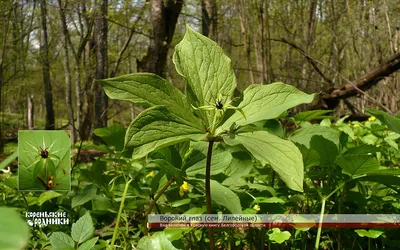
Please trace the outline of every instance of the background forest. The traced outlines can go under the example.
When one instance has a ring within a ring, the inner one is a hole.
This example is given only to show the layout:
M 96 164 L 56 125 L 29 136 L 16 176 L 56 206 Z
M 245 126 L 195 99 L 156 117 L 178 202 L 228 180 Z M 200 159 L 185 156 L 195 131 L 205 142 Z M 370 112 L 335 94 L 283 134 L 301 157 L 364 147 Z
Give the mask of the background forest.
M 87 1 L 3 0 L 0 7 L 0 86 L 1 98 L 0 102 L 2 137 L 15 138 L 17 129 L 24 128 L 71 129 L 73 140 L 90 138 L 93 129 L 116 123 L 127 126 L 130 120 L 140 111 L 140 107 L 116 101 L 108 101 L 100 86 L 93 79 L 102 79 L 139 71 L 153 72 L 166 78 L 183 89 L 184 83 L 174 70 L 171 59 L 175 46 L 182 38 L 187 24 L 213 39 L 220 45 L 231 59 L 238 81 L 238 89 L 242 90 L 251 83 L 269 83 L 279 81 L 293 85 L 308 93 L 321 92 L 320 100 L 315 100 L 312 106 L 316 108 L 336 109 L 336 114 L 341 116 L 348 113 L 362 114 L 365 106 L 383 108 L 394 113 L 398 112 L 400 75 L 394 72 L 399 68 L 400 24 L 400 3 L 395 0 L 345 0 L 341 1 L 313 0 L 286 1 L 278 0 L 240 0 L 164 1 L 160 0 L 142 1 Z M 355 91 L 354 84 L 359 86 L 360 91 Z M 371 88 L 366 95 L 362 91 Z M 337 91 L 347 84 L 341 91 Z

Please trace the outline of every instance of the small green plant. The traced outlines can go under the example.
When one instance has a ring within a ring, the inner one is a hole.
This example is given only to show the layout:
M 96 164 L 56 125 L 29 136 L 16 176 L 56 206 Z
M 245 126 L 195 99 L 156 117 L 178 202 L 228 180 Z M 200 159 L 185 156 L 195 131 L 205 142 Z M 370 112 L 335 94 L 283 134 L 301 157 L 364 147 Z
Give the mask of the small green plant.
M 166 80 L 150 73 L 137 73 L 99 81 L 110 98 L 129 101 L 149 108 L 140 113 L 130 124 L 125 137 L 125 148 L 134 148 L 132 158 L 137 159 L 142 158 L 151 152 L 168 146 L 188 141 L 207 143 L 205 169 L 205 193 L 208 213 L 212 214 L 211 199 L 219 205 L 226 195 L 232 195 L 231 204 L 223 203 L 231 212 L 242 213 L 240 201 L 232 191 L 215 181 L 211 180 L 211 170 L 213 149 L 221 145 L 226 148 L 241 145 L 264 165 L 269 165 L 280 177 L 290 189 L 303 192 L 303 166 L 302 155 L 294 143 L 283 139 L 253 125 L 260 121 L 277 118 L 290 108 L 303 103 L 310 103 L 315 96 L 303 93 L 292 86 L 281 83 L 276 83 L 265 85 L 251 85 L 243 93 L 243 99 L 237 107 L 232 105 L 233 95 L 237 84 L 230 60 L 216 43 L 191 29 L 188 25 L 187 30 L 182 41 L 176 46 L 173 61 L 178 72 L 186 81 L 186 95 L 181 92 Z M 168 166 L 176 169 L 170 181 L 169 185 L 176 179 L 182 186 L 182 172 L 184 165 L 180 170 L 174 166 Z M 213 232 L 210 228 L 209 233 L 210 248 L 214 249 L 214 237 Z
M 89 213 L 84 214 L 77 222 L 73 223 L 72 227 L 71 236 L 68 235 L 62 232 L 54 232 L 50 237 L 50 242 L 52 246 L 51 250 L 86 250 L 93 249 L 97 242 L 99 237 L 93 237 L 95 229 L 93 225 L 92 219 Z

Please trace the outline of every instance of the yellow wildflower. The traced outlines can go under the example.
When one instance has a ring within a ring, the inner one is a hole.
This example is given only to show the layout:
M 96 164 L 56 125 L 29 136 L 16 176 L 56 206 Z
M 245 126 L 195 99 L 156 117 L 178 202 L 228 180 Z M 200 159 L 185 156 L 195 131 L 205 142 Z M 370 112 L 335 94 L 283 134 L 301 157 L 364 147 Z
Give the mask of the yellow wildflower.
M 146 178 L 151 177 L 154 175 L 154 171 L 152 171 L 146 175 Z
M 367 119 L 370 121 L 373 121 L 377 119 L 375 118 L 377 117 L 371 116 Z
M 184 192 L 189 190 L 189 185 L 185 180 L 182 185 L 181 184 L 179 193 L 182 197 L 184 194 Z
M 253 208 L 256 212 L 260 211 L 260 206 L 257 204 L 253 206 Z
M 354 124 L 353 127 L 356 128 L 361 126 L 358 124 Z

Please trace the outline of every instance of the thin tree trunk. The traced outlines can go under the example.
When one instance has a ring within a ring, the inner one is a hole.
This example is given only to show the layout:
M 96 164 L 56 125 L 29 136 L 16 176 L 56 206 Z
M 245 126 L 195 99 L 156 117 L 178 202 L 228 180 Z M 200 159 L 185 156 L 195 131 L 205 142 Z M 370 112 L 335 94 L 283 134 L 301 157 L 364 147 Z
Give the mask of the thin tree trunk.
M 28 103 L 27 108 L 28 106 L 27 119 L 27 126 L 29 130 L 33 130 L 34 128 L 34 108 L 33 95 L 32 95 L 28 97 Z
M 75 135 L 75 130 L 73 110 L 72 102 L 71 79 L 70 67 L 69 62 L 68 36 L 68 32 L 65 15 L 65 9 L 63 5 L 62 4 L 61 0 L 58 0 L 60 20 L 61 21 L 62 39 L 62 45 L 64 50 L 63 65 L 65 73 L 66 95 L 67 116 L 70 126 L 71 133 L 70 134 L 71 139 L 74 144 L 76 142 Z
M 95 79 L 104 79 L 108 77 L 108 45 L 107 41 L 108 25 L 107 19 L 106 19 L 108 7 L 108 0 L 101 0 L 96 7 L 96 17 L 94 29 L 94 36 L 96 56 L 96 66 Z M 95 128 L 107 127 L 108 116 L 107 113 L 108 99 L 105 93 L 100 85 L 94 81 L 95 99 Z M 93 138 L 95 142 L 99 142 L 99 138 L 95 136 Z
M 217 34 L 218 36 L 217 29 L 217 20 L 218 22 L 217 13 L 217 7 L 216 0 L 202 0 L 201 4 L 202 12 L 202 34 L 209 37 L 214 40 L 217 40 Z
M 46 0 L 40 0 L 40 16 L 41 22 L 40 29 L 41 33 L 40 40 L 40 50 L 42 65 L 43 80 L 44 94 L 44 99 L 46 111 L 46 118 L 45 129 L 50 130 L 55 130 L 55 120 L 53 106 L 53 100 L 51 84 L 50 75 L 50 68 L 48 47 L 47 24 L 47 15 Z
M 247 29 L 246 16 L 245 12 L 244 3 L 240 0 L 239 1 L 239 17 L 241 28 L 241 32 L 243 36 L 244 45 L 246 53 L 247 63 L 247 69 L 250 83 L 253 84 L 254 82 L 254 78 L 251 63 L 251 47 L 250 49 L 251 43 L 250 45 L 251 40 L 250 36 L 248 34 Z

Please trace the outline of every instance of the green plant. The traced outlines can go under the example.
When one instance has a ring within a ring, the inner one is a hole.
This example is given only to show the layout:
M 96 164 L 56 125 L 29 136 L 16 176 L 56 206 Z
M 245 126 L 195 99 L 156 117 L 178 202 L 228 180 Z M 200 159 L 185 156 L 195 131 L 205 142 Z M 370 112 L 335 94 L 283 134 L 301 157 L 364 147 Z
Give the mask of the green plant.
M 303 103 L 310 103 L 315 95 L 308 95 L 289 85 L 281 83 L 276 83 L 265 85 L 251 85 L 243 93 L 243 98 L 238 106 L 231 105 L 236 84 L 235 76 L 230 64 L 230 60 L 216 43 L 196 32 L 188 26 L 184 39 L 176 46 L 173 58 L 176 69 L 187 81 L 185 95 L 166 80 L 149 73 L 137 73 L 99 81 L 110 98 L 129 101 L 149 108 L 140 113 L 130 124 L 125 137 L 125 149 L 134 147 L 132 158 L 139 159 L 154 151 L 168 146 L 191 141 L 207 143 L 205 169 L 205 194 L 208 213 L 212 213 L 211 200 L 228 208 L 233 213 L 238 213 L 242 211 L 239 200 L 232 191 L 215 181 L 211 180 L 211 168 L 214 148 L 233 148 L 239 146 L 243 147 L 263 165 L 269 165 L 276 172 L 289 188 L 299 192 L 303 192 L 303 164 L 301 152 L 292 142 L 280 138 L 252 124 L 265 120 L 277 118 L 290 108 Z M 175 180 L 181 185 L 186 176 L 181 170 L 187 170 L 183 164 L 180 168 L 170 164 L 164 164 L 165 170 L 171 176 L 168 186 Z M 214 247 L 214 235 L 210 228 L 209 233 L 210 248 Z M 234 198 L 232 203 L 223 202 L 224 195 L 230 195 Z
M 99 237 L 93 237 L 94 232 L 94 228 L 93 224 L 92 219 L 89 213 L 84 214 L 78 221 L 72 224 L 71 236 L 68 235 L 62 232 L 56 232 L 52 233 L 49 239 L 52 246 L 51 250 L 86 250 L 93 249 L 97 242 Z

